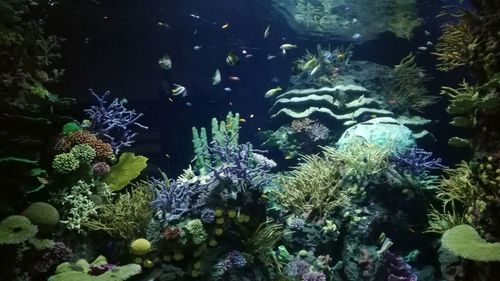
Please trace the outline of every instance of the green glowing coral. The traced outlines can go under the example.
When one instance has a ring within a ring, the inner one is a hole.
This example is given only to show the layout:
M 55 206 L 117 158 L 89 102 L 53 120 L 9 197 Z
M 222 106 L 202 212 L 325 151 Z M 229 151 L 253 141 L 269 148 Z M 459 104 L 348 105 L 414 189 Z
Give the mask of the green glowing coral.
M 140 273 L 141 273 L 141 266 L 137 264 L 130 264 L 122 266 L 117 266 L 99 275 L 91 275 L 89 274 L 91 266 L 96 266 L 108 264 L 106 258 L 102 256 L 98 256 L 90 265 L 86 260 L 80 259 L 74 265 L 67 262 L 59 265 L 56 269 L 56 274 L 48 278 L 48 281 L 121 281 L 126 280 Z
M 283 225 L 274 223 L 274 222 L 269 220 L 259 225 L 253 234 L 249 237 L 245 243 L 248 248 L 248 251 L 258 258 L 261 262 L 267 266 L 280 266 L 275 260 L 273 255 L 273 251 L 276 246 L 285 234 Z
M 96 154 L 96 152 L 90 145 L 86 144 L 81 144 L 74 146 L 70 151 L 76 158 L 81 163 L 89 163 L 95 158 Z
M 63 126 L 62 131 L 64 135 L 68 135 L 74 132 L 80 131 L 82 130 L 81 126 L 74 122 L 68 122 Z
M 17 215 L 13 215 L 3 219 L 0 223 L 0 245 L 9 244 L 17 244 L 25 241 L 33 237 L 37 234 L 38 230 L 37 226 L 33 225 L 27 217 Z
M 80 164 L 79 160 L 78 160 L 74 154 L 70 153 L 62 153 L 57 155 L 56 155 L 52 163 L 52 166 L 55 172 L 59 174 L 67 174 L 77 170 Z
M 133 153 L 126 152 L 121 155 L 119 159 L 118 163 L 112 166 L 110 172 L 105 176 L 104 182 L 109 186 L 111 190 L 116 191 L 120 190 L 129 184 L 129 183 L 140 175 L 141 171 L 147 167 L 147 162 L 148 158 L 141 156 L 137 156 Z
M 449 250 L 455 254 L 466 259 L 484 262 L 500 262 L 500 243 L 489 243 L 482 239 L 475 229 L 469 225 L 460 225 L 454 227 L 443 234 L 441 241 L 444 248 Z
M 205 242 L 207 238 L 207 234 L 203 226 L 202 222 L 198 219 L 187 221 L 186 228 L 194 244 L 199 245 Z

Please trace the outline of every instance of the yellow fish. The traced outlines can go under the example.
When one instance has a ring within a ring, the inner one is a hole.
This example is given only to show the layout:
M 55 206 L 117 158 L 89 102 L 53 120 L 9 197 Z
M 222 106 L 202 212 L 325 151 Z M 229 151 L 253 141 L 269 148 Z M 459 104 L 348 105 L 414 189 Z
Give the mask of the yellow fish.
M 275 94 L 282 90 L 282 88 L 281 87 L 278 87 L 271 89 L 266 92 L 264 97 L 267 98 L 274 96 Z
M 285 160 L 290 160 L 294 158 L 292 155 L 286 155 L 285 158 Z
M 306 70 L 310 69 L 311 67 L 317 63 L 317 62 L 316 58 L 313 58 L 311 59 L 304 64 L 303 69 Z
M 246 119 L 242 118 L 241 119 L 240 117 L 239 122 L 243 123 L 246 122 Z

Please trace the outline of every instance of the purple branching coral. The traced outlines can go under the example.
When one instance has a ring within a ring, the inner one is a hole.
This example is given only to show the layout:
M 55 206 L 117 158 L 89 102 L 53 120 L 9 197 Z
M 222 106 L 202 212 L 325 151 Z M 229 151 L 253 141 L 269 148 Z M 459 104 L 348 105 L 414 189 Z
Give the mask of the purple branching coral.
M 231 143 L 231 138 L 226 135 L 221 142 L 214 140 L 208 148 L 209 152 L 214 160 L 210 169 L 218 180 L 223 181 L 231 181 L 233 186 L 237 187 L 238 191 L 240 192 L 247 188 L 261 188 L 270 182 L 271 178 L 269 172 L 276 164 L 270 159 L 263 160 L 264 156 L 259 154 L 261 151 L 254 150 L 250 143 L 236 145 Z
M 404 261 L 403 257 L 392 253 L 387 250 L 384 254 L 385 260 L 385 264 L 387 271 L 387 276 L 388 274 L 387 281 L 417 281 L 418 279 L 417 275 L 413 272 L 412 268 L 409 264 Z
M 326 281 L 326 277 L 324 273 L 320 272 L 308 272 L 303 275 L 301 280 L 304 281 Z
M 220 270 L 224 273 L 231 269 L 236 268 L 241 268 L 245 266 L 247 262 L 245 257 L 238 251 L 234 250 L 233 250 L 228 253 L 226 258 L 218 263 L 216 266 Z
M 130 110 L 123 106 L 127 103 L 126 99 L 121 99 L 115 98 L 110 104 L 106 99 L 111 92 L 107 91 L 101 96 L 97 95 L 93 90 L 89 90 L 91 94 L 96 97 L 98 103 L 83 111 L 89 116 L 91 123 L 89 130 L 96 134 L 100 138 L 107 140 L 111 145 L 115 154 L 117 154 L 122 148 L 131 146 L 137 133 L 132 131 L 130 128 L 134 126 L 145 129 L 149 128 L 137 122 L 138 119 L 144 115 L 141 113 L 136 113 L 135 110 Z
M 330 133 L 330 131 L 327 127 L 320 123 L 316 122 L 314 122 L 306 132 L 309 138 L 314 142 L 327 139 Z
M 308 273 L 311 266 L 308 262 L 302 259 L 298 258 L 292 261 L 286 266 L 285 271 L 288 276 L 292 276 L 301 278 L 304 274 Z
M 176 181 L 169 181 L 166 177 L 163 181 L 155 179 L 151 180 L 151 184 L 155 187 L 153 200 L 151 202 L 151 206 L 156 212 L 156 217 L 165 222 L 169 222 L 175 220 L 177 220 L 186 213 L 190 211 L 190 197 L 194 195 L 194 189 L 196 185 L 185 183 L 180 183 Z
M 415 176 L 422 175 L 426 171 L 432 169 L 447 168 L 441 164 L 441 158 L 432 158 L 432 152 L 428 152 L 415 146 L 414 147 L 399 155 L 393 157 L 392 161 L 396 164 L 396 169 L 401 172 L 411 175 Z

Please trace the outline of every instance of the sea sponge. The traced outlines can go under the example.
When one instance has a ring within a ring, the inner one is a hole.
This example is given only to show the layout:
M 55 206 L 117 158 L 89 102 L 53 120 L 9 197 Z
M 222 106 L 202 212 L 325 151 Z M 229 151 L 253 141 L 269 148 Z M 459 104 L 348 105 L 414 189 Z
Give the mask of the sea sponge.
M 485 262 L 500 262 L 500 243 L 489 243 L 482 239 L 475 229 L 471 226 L 466 224 L 456 226 L 444 232 L 441 241 L 443 247 L 458 256 L 471 260 Z
M 59 174 L 67 174 L 74 171 L 79 167 L 80 163 L 73 153 L 62 153 L 57 155 L 56 155 L 52 163 L 52 166 L 55 172 Z
M 147 240 L 143 238 L 142 238 L 134 240 L 131 244 L 130 247 L 131 252 L 135 255 L 141 256 L 146 254 L 150 251 L 151 247 L 151 243 Z
M 43 202 L 35 202 L 28 207 L 22 214 L 29 219 L 32 223 L 36 225 L 41 233 L 48 233 L 54 230 L 59 222 L 60 217 L 58 211 L 50 204 Z
M 68 135 L 64 137 L 63 141 L 64 143 L 63 147 L 69 148 L 79 144 L 87 144 L 91 146 L 95 150 L 96 154 L 96 158 L 103 159 L 108 159 L 113 156 L 113 152 L 112 148 L 110 144 L 106 143 L 95 136 L 95 135 L 88 131 L 82 130 L 83 131 L 78 131 Z
M 13 215 L 6 218 L 0 222 L 0 245 L 7 244 L 17 244 L 25 241 L 33 237 L 37 234 L 38 230 L 37 226 L 33 225 L 28 218 L 18 215 Z
M 90 163 L 96 156 L 96 152 L 90 145 L 86 144 L 81 144 L 74 146 L 70 151 L 80 162 L 81 163 Z
M 148 158 L 141 156 L 137 156 L 133 153 L 124 152 L 120 157 L 118 163 L 112 166 L 110 171 L 104 179 L 104 182 L 109 185 L 110 189 L 114 191 L 120 190 L 129 184 L 129 183 L 140 175 L 141 171 L 147 167 L 147 162 Z

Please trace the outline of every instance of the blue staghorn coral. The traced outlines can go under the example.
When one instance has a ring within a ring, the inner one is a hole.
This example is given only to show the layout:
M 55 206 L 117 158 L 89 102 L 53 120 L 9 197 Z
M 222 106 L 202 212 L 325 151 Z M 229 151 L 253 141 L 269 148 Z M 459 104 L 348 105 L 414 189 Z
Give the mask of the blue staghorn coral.
M 426 171 L 432 169 L 447 168 L 441 164 L 441 158 L 432 158 L 433 152 L 428 152 L 415 146 L 401 154 L 395 156 L 391 159 L 396 165 L 396 170 L 405 174 L 416 176 L 421 175 Z
M 112 101 L 110 103 L 106 100 L 110 93 L 108 90 L 101 96 L 97 95 L 92 89 L 90 92 L 97 100 L 98 104 L 84 110 L 90 119 L 91 123 L 89 129 L 99 137 L 108 141 L 111 145 L 115 154 L 117 154 L 122 148 L 131 146 L 137 133 L 132 131 L 130 127 L 135 126 L 143 129 L 147 129 L 149 128 L 139 123 L 138 119 L 142 117 L 143 113 L 138 113 L 125 107 L 127 100 L 116 98 Z

